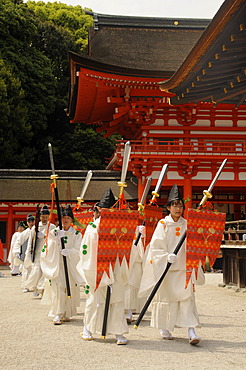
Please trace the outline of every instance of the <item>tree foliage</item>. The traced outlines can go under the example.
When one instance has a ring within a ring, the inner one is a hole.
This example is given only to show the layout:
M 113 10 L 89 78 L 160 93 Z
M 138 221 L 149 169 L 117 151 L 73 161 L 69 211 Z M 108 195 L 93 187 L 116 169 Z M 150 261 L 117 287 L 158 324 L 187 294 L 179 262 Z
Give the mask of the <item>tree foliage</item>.
M 81 52 L 85 51 L 87 46 L 87 41 L 88 29 L 92 24 L 92 20 L 91 16 L 85 14 L 85 12 L 81 6 L 72 6 L 57 2 L 51 3 L 45 3 L 41 1 L 36 2 L 34 1 L 28 1 L 27 3 L 29 8 L 33 10 L 43 23 L 48 22 L 56 27 L 61 29 L 69 33 L 74 40 L 75 43 L 79 48 Z
M 65 112 L 68 104 L 69 80 L 69 70 L 68 51 L 82 53 L 86 52 L 88 27 L 92 25 L 92 16 L 86 15 L 81 6 L 71 6 L 61 3 L 49 3 L 30 1 L 24 4 L 22 0 L 0 0 L 0 40 L 1 44 L 0 57 L 0 168 L 49 168 L 47 148 L 47 143 L 51 141 L 56 152 L 56 164 L 59 169 L 89 169 L 94 168 L 101 169 L 105 168 L 105 157 L 111 157 L 115 146 L 114 138 L 104 139 L 101 134 L 97 134 L 88 126 L 70 124 Z
M 21 86 L 20 80 L 14 76 L 10 68 L 6 66 L 4 60 L 0 58 L 0 115 L 1 119 L 0 132 L 0 156 L 3 167 L 10 167 L 25 168 L 25 164 L 30 163 L 31 157 L 30 159 L 31 148 L 28 148 L 28 144 L 32 135 L 31 127 L 28 123 L 27 116 L 28 111 L 24 99 L 24 92 Z

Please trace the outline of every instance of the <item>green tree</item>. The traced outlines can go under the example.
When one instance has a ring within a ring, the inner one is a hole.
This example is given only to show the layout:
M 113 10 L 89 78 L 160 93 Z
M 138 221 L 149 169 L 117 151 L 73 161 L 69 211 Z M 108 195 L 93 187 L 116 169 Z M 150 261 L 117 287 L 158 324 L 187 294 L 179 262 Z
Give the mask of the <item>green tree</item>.
M 1 119 L 0 132 L 0 164 L 2 168 L 16 167 L 21 168 L 25 168 L 32 162 L 32 148 L 29 147 L 29 142 L 32 135 L 32 131 L 27 119 L 27 109 L 24 98 L 24 92 L 21 86 L 21 83 L 19 79 L 14 77 L 10 69 L 6 66 L 4 61 L 0 58 L 0 115 Z
M 71 168 L 84 170 L 89 169 L 105 169 L 105 161 L 110 158 L 115 148 L 115 138 L 120 138 L 116 135 L 113 135 L 105 140 L 102 133 L 99 134 L 95 132 L 94 128 L 86 128 L 86 124 L 77 124 L 72 127 L 74 125 L 68 124 L 71 125 L 59 142 L 59 139 L 54 143 L 57 149 L 58 159 L 61 164 L 61 169 L 67 169 Z
M 47 150 L 47 143 L 51 141 L 56 152 L 56 162 L 57 168 L 76 169 L 105 168 L 105 158 L 110 157 L 114 151 L 115 143 L 113 138 L 104 139 L 102 134 L 96 134 L 92 129 L 85 125 L 76 125 L 70 124 L 65 112 L 68 104 L 69 80 L 69 67 L 68 52 L 86 53 L 87 44 L 87 35 L 88 29 L 92 24 L 92 17 L 86 14 L 80 6 L 69 6 L 58 2 L 49 3 L 29 1 L 24 4 L 22 0 L 0 0 L 0 40 L 1 44 L 0 57 L 0 107 L 2 114 L 0 118 L 2 139 L 1 154 L 1 167 L 30 168 L 49 168 L 49 160 Z M 91 150 L 94 146 L 95 150 Z
M 35 39 L 38 37 L 36 16 L 26 5 L 21 2 L 16 2 L 9 0 L 2 0 L 0 7 L 0 37 L 1 47 L 0 56 L 7 68 L 8 73 L 11 73 L 12 79 L 5 77 L 6 88 L 8 93 L 4 96 L 4 90 L 1 91 L 1 99 L 11 110 L 5 119 L 4 130 L 4 142 L 9 133 L 7 132 L 15 132 L 15 136 L 14 145 L 9 146 L 9 150 L 4 150 L 1 167 L 5 163 L 11 166 L 20 168 L 31 166 L 38 150 L 38 146 L 36 140 L 47 127 L 47 115 L 54 109 L 54 92 L 56 81 L 53 77 L 50 60 L 40 51 L 35 46 Z M 21 92 L 17 96 L 22 97 L 21 105 L 23 114 L 19 112 L 19 105 L 11 103 L 13 86 Z M 17 127 L 18 122 L 12 117 L 18 117 L 24 124 Z M 15 166 L 13 164 L 14 158 L 18 158 Z M 19 130 L 24 127 L 28 128 L 28 130 Z M 4 68 L 2 72 L 6 74 Z
M 80 5 L 73 6 L 58 2 L 49 3 L 45 3 L 41 1 L 36 2 L 34 1 L 28 1 L 27 4 L 30 9 L 32 9 L 42 22 L 48 22 L 56 27 L 62 28 L 62 30 L 67 31 L 74 40 L 75 45 L 77 46 L 79 52 L 86 52 L 88 42 L 87 38 L 88 32 L 88 28 L 93 25 L 93 21 L 91 16 L 86 14 L 84 9 Z

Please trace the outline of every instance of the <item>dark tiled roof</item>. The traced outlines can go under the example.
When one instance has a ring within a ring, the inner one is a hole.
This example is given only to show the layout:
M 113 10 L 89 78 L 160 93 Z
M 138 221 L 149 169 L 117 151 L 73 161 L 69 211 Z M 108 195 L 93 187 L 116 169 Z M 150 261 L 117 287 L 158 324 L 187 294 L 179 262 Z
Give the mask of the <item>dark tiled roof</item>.
M 51 184 L 50 175 L 50 171 L 42 170 L 0 170 L 1 202 L 35 202 L 47 202 L 51 201 L 50 184 Z M 117 198 L 119 194 L 119 187 L 116 182 L 120 180 L 120 173 L 117 171 L 112 171 L 105 170 L 101 171 L 93 171 L 93 175 L 85 195 L 85 201 L 90 202 L 94 202 L 99 201 L 105 189 L 110 187 Z M 79 195 L 80 195 L 87 171 L 74 171 L 57 171 L 58 176 L 59 174 L 58 183 L 59 197 L 61 202 L 76 202 Z M 126 180 L 127 186 L 124 193 L 127 200 L 137 201 L 137 186 L 131 179 L 131 174 L 129 172 Z
M 109 64 L 116 65 L 127 68 L 165 71 L 170 72 L 170 75 L 176 71 L 199 38 L 208 24 L 210 20 L 200 19 L 185 19 L 163 18 L 114 16 L 94 14 L 94 28 L 89 31 L 89 55 L 104 63 Z

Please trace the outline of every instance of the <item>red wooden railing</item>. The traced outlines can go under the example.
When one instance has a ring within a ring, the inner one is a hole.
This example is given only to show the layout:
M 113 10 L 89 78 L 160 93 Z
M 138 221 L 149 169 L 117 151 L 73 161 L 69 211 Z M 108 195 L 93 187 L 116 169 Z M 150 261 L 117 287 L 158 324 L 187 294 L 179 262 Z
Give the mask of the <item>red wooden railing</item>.
M 246 156 L 246 140 L 234 141 L 226 141 L 222 142 L 203 140 L 196 141 L 192 140 L 185 140 L 185 141 L 176 139 L 172 140 L 150 139 L 145 139 L 142 141 L 131 140 L 131 155 L 135 155 L 162 154 L 175 154 L 198 155 L 225 155 Z M 119 155 L 123 149 L 126 141 L 122 140 L 117 145 L 116 151 Z

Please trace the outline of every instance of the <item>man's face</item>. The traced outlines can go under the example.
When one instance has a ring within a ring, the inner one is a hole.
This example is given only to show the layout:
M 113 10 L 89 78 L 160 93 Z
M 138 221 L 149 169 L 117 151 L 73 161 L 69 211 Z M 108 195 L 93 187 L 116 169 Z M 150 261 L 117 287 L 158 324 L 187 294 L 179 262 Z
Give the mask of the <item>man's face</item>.
M 178 219 L 182 216 L 183 212 L 184 206 L 182 202 L 183 201 L 176 200 L 171 203 L 170 207 L 167 207 L 168 211 L 169 209 L 170 214 L 174 220 L 174 221 L 178 221 Z
M 40 215 L 40 219 L 43 224 L 47 224 L 49 217 L 49 215 Z
M 69 229 L 71 225 L 73 220 L 72 219 L 70 216 L 63 216 L 62 219 L 62 223 L 64 230 L 68 230 Z
M 17 228 L 18 232 L 21 232 L 25 230 L 25 228 L 21 226 L 17 226 L 19 227 Z
M 94 208 L 94 213 L 93 211 L 94 218 L 95 220 L 100 217 L 100 212 L 101 214 L 100 210 L 101 212 L 101 207 L 97 207 L 99 206 L 95 207 Z
M 36 221 L 27 221 L 28 226 L 30 229 L 34 226 L 35 222 Z

